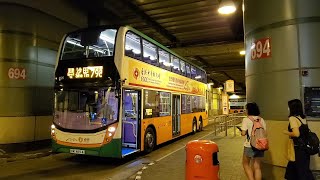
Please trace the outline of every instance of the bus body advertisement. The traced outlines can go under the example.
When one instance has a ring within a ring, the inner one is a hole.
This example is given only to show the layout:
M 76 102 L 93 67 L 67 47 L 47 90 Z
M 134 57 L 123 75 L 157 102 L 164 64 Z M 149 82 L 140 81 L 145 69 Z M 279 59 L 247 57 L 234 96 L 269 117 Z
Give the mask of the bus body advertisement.
M 67 34 L 62 43 L 59 52 L 56 69 L 54 119 L 51 127 L 52 145 L 53 152 L 58 152 L 120 158 L 139 151 L 151 152 L 155 146 L 186 134 L 199 131 L 208 124 L 207 105 L 206 75 L 203 70 L 192 64 L 160 44 L 131 27 L 125 26 L 114 28 L 102 26 L 100 27 L 84 29 Z

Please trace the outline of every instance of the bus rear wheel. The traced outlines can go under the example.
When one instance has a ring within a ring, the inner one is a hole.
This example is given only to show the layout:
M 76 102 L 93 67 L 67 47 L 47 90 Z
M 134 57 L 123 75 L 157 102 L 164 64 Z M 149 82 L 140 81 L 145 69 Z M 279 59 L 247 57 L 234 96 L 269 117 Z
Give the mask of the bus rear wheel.
M 150 127 L 149 126 L 146 130 L 144 140 L 144 151 L 147 153 L 153 152 L 152 151 L 154 148 L 156 143 L 156 139 L 154 130 Z
M 202 119 L 200 119 L 199 124 L 199 129 L 198 130 L 199 132 L 203 130 L 203 124 Z
M 197 125 L 195 121 L 193 123 L 192 130 L 192 134 L 195 134 L 197 131 Z

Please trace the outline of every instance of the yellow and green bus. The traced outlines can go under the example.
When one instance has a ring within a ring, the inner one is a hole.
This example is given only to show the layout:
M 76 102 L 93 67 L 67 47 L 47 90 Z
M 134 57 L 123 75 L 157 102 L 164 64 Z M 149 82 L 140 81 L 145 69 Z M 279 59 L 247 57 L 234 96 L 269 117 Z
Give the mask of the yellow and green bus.
M 99 26 L 80 30 L 66 34 L 61 43 L 58 55 L 55 76 L 55 92 L 54 119 L 51 127 L 52 145 L 53 152 L 60 152 L 107 157 L 121 158 L 133 153 L 142 151 L 150 152 L 158 145 L 189 133 L 200 131 L 208 124 L 207 103 L 207 78 L 204 70 L 176 54 L 169 49 L 135 29 L 128 26 L 111 27 L 107 26 Z

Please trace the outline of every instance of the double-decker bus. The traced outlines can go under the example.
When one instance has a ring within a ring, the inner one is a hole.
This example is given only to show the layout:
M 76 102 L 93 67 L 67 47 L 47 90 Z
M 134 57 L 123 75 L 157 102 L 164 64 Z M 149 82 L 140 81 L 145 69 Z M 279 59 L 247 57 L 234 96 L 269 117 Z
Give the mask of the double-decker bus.
M 229 99 L 230 107 L 230 108 L 229 112 L 232 113 L 241 113 L 245 112 L 246 99 L 244 98 L 241 98 L 237 99 Z
M 206 74 L 204 70 L 191 63 L 142 33 L 128 26 L 112 27 L 100 26 L 92 28 L 81 29 L 67 34 L 62 40 L 58 55 L 55 76 L 55 92 L 54 119 L 51 127 L 52 145 L 53 152 L 60 152 L 107 157 L 121 158 L 139 151 L 151 152 L 155 146 L 186 134 L 202 130 L 208 123 L 206 99 L 207 92 L 206 87 Z

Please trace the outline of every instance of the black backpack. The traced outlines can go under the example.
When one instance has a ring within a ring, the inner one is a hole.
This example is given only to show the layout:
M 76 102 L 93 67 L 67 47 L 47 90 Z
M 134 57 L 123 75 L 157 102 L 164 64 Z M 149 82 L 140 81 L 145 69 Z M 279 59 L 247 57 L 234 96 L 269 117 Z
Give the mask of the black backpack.
M 294 138 L 295 144 L 306 151 L 309 155 L 314 155 L 318 153 L 320 153 L 319 139 L 315 133 L 311 132 L 307 124 L 303 124 L 299 117 L 295 117 L 301 122 L 301 126 L 299 127 L 300 135 L 298 138 Z

